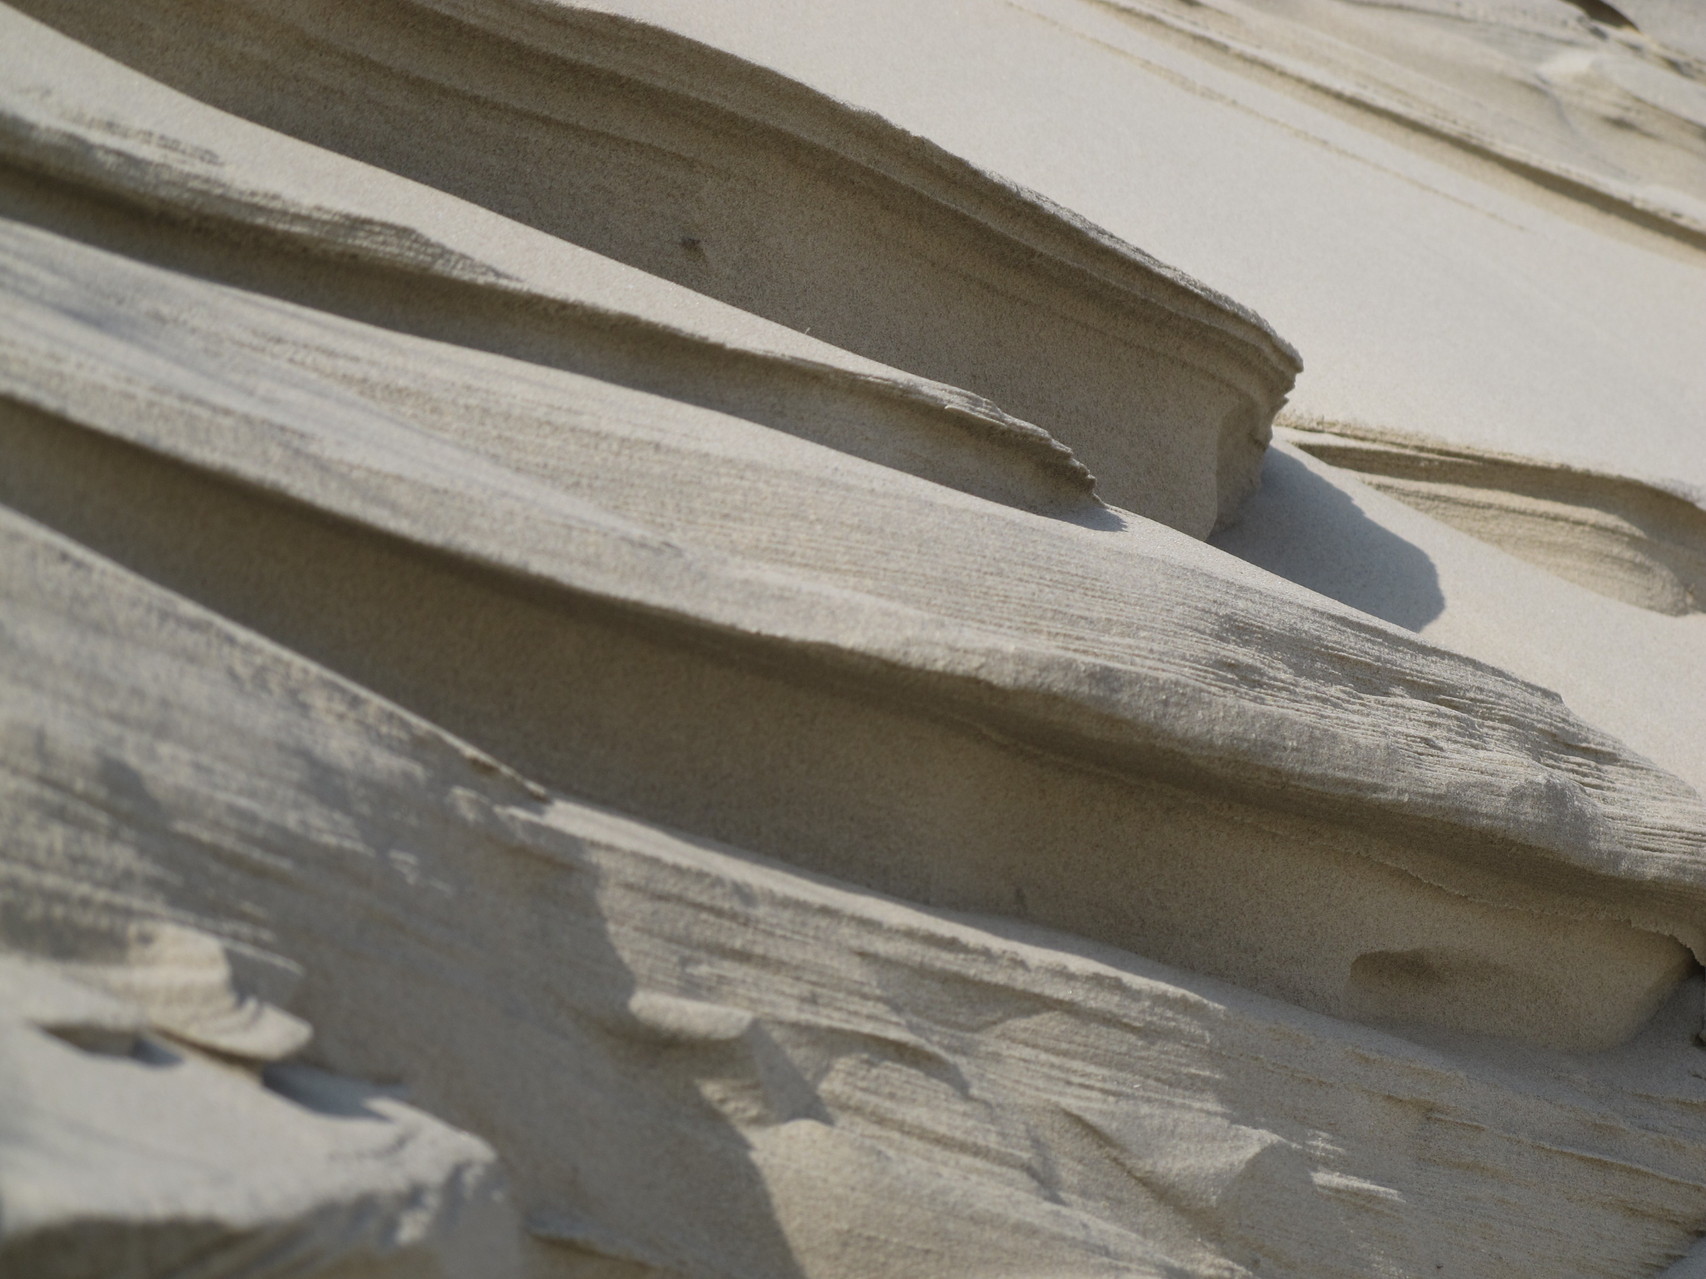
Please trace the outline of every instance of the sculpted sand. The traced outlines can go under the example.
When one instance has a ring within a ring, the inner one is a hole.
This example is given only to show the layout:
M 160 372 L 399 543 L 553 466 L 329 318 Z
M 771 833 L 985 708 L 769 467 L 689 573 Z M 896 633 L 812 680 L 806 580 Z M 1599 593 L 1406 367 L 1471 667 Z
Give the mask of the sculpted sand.
M 1706 1216 L 1700 957 L 1706 954 L 1706 525 L 1698 339 L 1706 339 L 1689 18 L 1510 0 L 1487 10 L 1032 0 L 1021 5 L 539 4 L 33 0 L 0 13 L 0 1013 L 0 1272 L 48 1276 L 1373 1276 L 1685 1276 Z

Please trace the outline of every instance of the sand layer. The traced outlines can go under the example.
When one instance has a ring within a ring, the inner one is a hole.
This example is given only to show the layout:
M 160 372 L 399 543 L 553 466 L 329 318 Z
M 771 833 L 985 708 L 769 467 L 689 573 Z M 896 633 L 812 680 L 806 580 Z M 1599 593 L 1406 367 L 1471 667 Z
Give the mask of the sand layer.
M 1109 500 L 1200 536 L 1228 517 L 1253 485 L 1268 427 L 1299 369 L 1296 354 L 1255 316 L 1047 201 L 983 173 L 922 139 L 665 28 L 581 9 L 517 4 L 399 3 L 355 9 L 307 0 L 297 5 L 224 3 L 197 13 L 194 45 L 177 38 L 182 4 L 111 10 L 74 4 L 24 6 L 127 63 L 241 116 L 449 192 L 513 219 L 900 369 L 974 391 L 1057 437 L 1085 460 Z
M 1448 524 L 1610 598 L 1673 615 L 1706 610 L 1706 510 L 1688 497 L 1628 478 L 1376 432 L 1298 423 L 1284 437 L 1313 456 L 1358 474 L 1366 483 Z
M 34 0 L 0 11 L 0 1272 L 74 1277 L 752 1279 L 1118 1274 L 1197 1279 L 1694 1275 L 1706 1264 L 1700 959 L 1706 949 L 1706 616 L 1702 610 L 1706 258 L 1700 246 L 1697 23 L 1668 0 L 1244 4 L 1161 0 L 742 0 L 392 0 L 354 7 L 310 0 Z
M 533 1274 L 976 1274 L 1011 1267 L 1083 1274 L 1363 1276 L 1379 1265 L 1506 1276 L 1506 1261 L 1563 1275 L 1638 1274 L 1684 1252 L 1703 1219 L 1696 1063 L 1697 980 L 1626 1050 L 1588 1058 L 1453 1042 L 1429 1048 L 1037 927 L 923 910 L 543 791 L 426 722 L 29 522 L 6 516 L 1 543 L 9 581 L 29 583 L 10 614 L 6 675 L 8 809 L 18 817 L 4 880 L 96 938 L 162 920 L 301 965 L 293 1007 L 316 1028 L 312 1056 L 324 1067 L 377 1081 L 494 1143 L 511 1175 Z M 104 1070 L 149 1076 L 147 1063 L 120 1059 Z M 1486 1205 L 1464 1232 L 1464 1202 Z

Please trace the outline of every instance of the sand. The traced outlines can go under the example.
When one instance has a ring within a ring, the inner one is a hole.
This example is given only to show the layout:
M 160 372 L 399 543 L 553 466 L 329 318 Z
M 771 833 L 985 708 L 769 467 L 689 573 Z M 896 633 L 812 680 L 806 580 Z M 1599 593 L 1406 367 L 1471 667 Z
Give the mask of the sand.
M 1254 5 L 1031 0 L 1009 5 L 569 5 L 409 0 L 383 6 L 34 0 L 0 15 L 0 788 L 9 831 L 0 862 L 0 1267 L 34 1275 L 384 1276 L 1373 1275 L 1688 1275 L 1705 1221 L 1700 957 L 1706 956 L 1706 486 L 1703 264 L 1691 18 L 1675 7 Z
M 342 12 L 329 24 L 320 5 L 267 5 L 264 20 L 236 5 L 223 7 L 193 50 L 141 7 L 127 13 L 123 54 L 174 83 L 192 84 L 215 104 L 464 197 L 489 209 L 885 363 L 991 397 L 1081 454 L 1112 501 L 1200 535 L 1228 517 L 1253 484 L 1268 426 L 1298 371 L 1297 355 L 1257 317 L 1070 214 L 902 131 L 664 30 L 581 11 L 491 11 L 525 28 L 485 34 L 416 8 L 401 26 L 378 9 Z M 295 69 L 305 61 L 386 101 L 383 116 L 301 92 Z M 94 69 L 84 52 L 61 50 L 60 90 L 76 97 Z M 153 204 L 184 179 L 172 172 L 139 175 L 133 200 Z M 392 212 L 431 224 L 438 200 L 396 192 Z M 454 75 L 436 82 L 421 72 L 454 45 Z M 236 132 L 253 152 L 266 146 L 220 120 L 206 142 Z M 39 154 L 25 165 L 65 173 L 66 161 Z M 527 247 L 574 270 L 583 256 Z M 611 147 L 630 155 L 620 176 L 605 168 Z M 492 161 L 517 150 L 535 153 L 523 167 Z M 451 265 L 460 251 L 437 245 L 429 254 Z M 104 9 L 97 22 L 108 38 L 121 33 Z M 345 165 L 345 187 L 374 184 Z M 671 292 L 651 313 L 671 323 Z M 84 152 L 87 141 L 66 140 L 60 151 Z M 353 219 L 316 205 L 319 219 Z M 312 194 L 286 196 L 298 210 Z M 686 157 L 716 155 L 714 168 Z M 207 143 L 183 139 L 191 155 Z M 181 116 L 183 101 L 159 108 Z
M 534 788 L 495 760 L 354 685 L 28 522 L 11 518 L 4 534 L 9 577 L 34 584 L 15 607 L 7 673 L 34 689 L 39 721 L 53 726 L 9 799 L 33 837 L 7 862 L 7 881 L 64 917 L 80 903 L 85 948 L 126 920 L 172 916 L 250 957 L 303 963 L 292 1005 L 314 1025 L 320 1067 L 406 1087 L 413 1103 L 482 1134 L 502 1152 L 537 1274 L 628 1262 L 676 1273 L 979 1273 L 1006 1265 L 1084 1273 L 1215 1274 L 1230 1262 L 1288 1273 L 1365 1274 L 1371 1257 L 1499 1274 L 1498 1252 L 1559 1273 L 1625 1273 L 1685 1248 L 1699 1200 L 1697 978 L 1626 1048 L 1592 1055 L 1390 1035 L 1034 925 L 923 909 Z M 1468 1238 L 1459 1230 L 1465 1197 L 1495 1205 Z M 253 1144 L 257 1177 L 286 1163 Z M 61 786 L 73 777 L 87 799 L 68 809 Z M 71 882 L 42 873 L 69 864 L 81 871 Z M 502 1273 L 491 1257 L 461 1273 Z
M 1258 311 L 1307 361 L 1290 408 L 1320 420 L 1353 423 L 1686 487 L 1698 498 L 1706 473 L 1698 426 L 1706 406 L 1706 318 L 1698 301 L 1706 287 L 1697 240 L 1539 180 L 1354 103 L 1364 90 L 1324 96 L 1291 77 L 1272 79 L 1165 24 L 1133 16 L 1175 6 L 1037 0 L 979 8 L 976 22 L 947 0 L 840 5 L 827 14 L 782 0 L 757 0 L 726 13 L 686 0 L 597 5 L 646 19 L 763 64 L 923 135 L 969 160 L 1034 189 Z M 1484 43 L 1513 43 L 1500 26 L 1541 26 L 1529 40 L 1563 54 L 1581 46 L 1616 54 L 1619 38 L 1560 0 L 1457 6 L 1459 18 L 1434 24 L 1459 32 L 1485 23 Z M 1656 60 L 1678 94 L 1694 99 L 1704 82 L 1697 52 L 1660 47 Z M 1290 8 L 1367 24 L 1396 8 L 1339 1 Z M 1478 69 L 1443 56 L 1429 69 L 1461 98 L 1476 93 Z M 1531 119 L 1558 114 L 1552 96 L 1536 92 Z M 1698 132 L 1677 166 L 1698 177 Z M 1638 137 L 1639 130 L 1603 124 L 1609 135 Z M 1406 5 L 1393 21 L 1417 23 Z

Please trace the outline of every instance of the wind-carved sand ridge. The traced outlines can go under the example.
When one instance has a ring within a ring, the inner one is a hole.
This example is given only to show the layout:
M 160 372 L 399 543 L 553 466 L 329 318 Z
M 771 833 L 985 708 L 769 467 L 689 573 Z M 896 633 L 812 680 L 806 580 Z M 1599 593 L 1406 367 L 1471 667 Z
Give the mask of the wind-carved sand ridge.
M 1366 483 L 1449 524 L 1609 597 L 1672 615 L 1706 610 L 1706 511 L 1697 500 L 1635 479 L 1489 451 L 1473 450 L 1366 428 L 1296 419 L 1288 422 L 1283 437 L 1315 457 L 1357 473 Z
M 1105 499 L 1200 536 L 1228 516 L 1254 482 L 1268 425 L 1298 371 L 1297 355 L 1254 315 L 1047 202 L 978 171 L 927 142 L 756 67 L 653 26 L 568 6 L 408 4 L 380 7 L 223 4 L 199 15 L 193 47 L 172 37 L 181 4 L 125 11 L 52 3 L 22 6 L 124 61 L 236 114 L 393 171 L 883 363 L 982 395 L 1061 440 L 1100 478 Z M 306 67 L 339 92 L 309 90 Z
M 14 169 L 0 190 L 7 214 L 154 262 L 394 328 L 586 373 L 747 417 L 994 500 L 1081 517 L 1095 510 L 1091 475 L 1063 444 L 973 394 L 908 378 L 736 313 L 417 185 L 298 145 L 188 101 L 10 12 L 0 16 L 18 66 L 3 88 L 0 154 Z M 282 156 L 292 153 L 293 192 L 275 183 Z M 414 229 L 417 220 L 458 241 L 456 248 Z M 112 86 L 92 102 L 90 83 Z
M 570 376 L 539 369 L 523 395 L 516 366 L 168 276 L 37 232 L 17 231 L 7 269 L 15 318 L 4 338 L 13 396 L 54 416 L 11 411 L 9 502 L 93 544 L 425 713 L 554 786 L 893 891 L 958 908 L 1012 910 L 1344 1012 L 1368 996 L 1382 1015 L 1403 1015 L 1409 962 L 1422 1018 L 1590 1046 L 1615 1042 L 1637 1027 L 1683 968 L 1678 947 L 1616 926 L 1573 929 L 1560 949 L 1443 923 L 1440 944 L 1384 935 L 1396 911 L 1377 903 L 1357 925 L 1289 918 L 1307 898 L 1222 880 L 1227 839 L 1246 844 L 1282 878 L 1335 846 L 1497 905 L 1621 919 L 1706 949 L 1699 924 L 1706 815 L 1691 790 L 1619 751 L 1543 693 L 1353 619 L 1308 611 L 1177 562 L 1180 553 L 1065 526 L 1017 524 L 896 492 L 873 530 L 867 490 L 857 524 L 832 517 L 846 503 L 809 454 L 760 468 L 758 440 L 739 447 L 720 498 L 713 441 L 759 429 L 619 388 L 553 384 Z M 298 520 L 263 533 L 262 509 L 134 457 L 134 445 L 410 542 L 586 600 L 511 605 L 502 589 L 376 548 L 333 532 L 297 578 L 268 546 L 306 546 L 314 526 Z M 127 299 L 146 297 L 187 322 L 149 328 L 147 365 L 129 355 Z M 1229 912 L 1265 921 L 1250 931 L 1298 940 L 1281 961 L 1204 925 Z M 1128 779 L 1133 792 L 982 744 L 988 733 Z M 906 777 L 988 776 L 953 822 L 932 782 L 908 805 Z M 809 542 L 777 545 L 771 511 L 834 520 Z M 1338 856 L 1316 873 L 1365 881 L 1361 894 L 1416 891 Z M 1066 788 L 1043 829 L 1023 817 L 1038 786 Z M 598 405 L 595 431 L 528 403 Z M 498 687 L 479 674 L 471 650 L 506 654 Z M 646 468 L 614 464 L 626 436 L 649 456 Z M 1001 794 L 1028 798 L 1003 822 L 988 807 Z M 747 495 L 760 472 L 773 502 L 754 511 Z M 671 511 L 666 495 L 690 482 L 696 504 Z M 878 712 L 883 691 L 926 717 Z M 653 650 L 641 639 L 674 627 L 690 634 Z M 735 736 L 730 711 L 743 704 L 754 735 Z M 983 727 L 972 736 L 934 726 L 941 716 Z M 274 564 L 264 583 L 242 567 L 265 556 Z M 162 495 L 146 504 L 140 478 L 155 472 Z M 341 576 L 336 607 L 315 598 Z M 1588 971 L 1614 984 L 1590 998 Z M 194 530 L 229 509 L 217 535 Z M 659 687 L 697 689 L 657 703 Z M 1085 868 L 1061 883 L 1062 858 Z M 1595 966 L 1568 963 L 1592 946 Z
M 0 1081 L 0 1265 L 33 1274 L 638 1279 L 1112 1276 L 1645 1276 L 1686 1255 L 1706 1228 L 1700 956 L 1706 956 L 1706 808 L 1672 746 L 1645 757 L 1513 665 L 1414 632 L 1462 607 L 1449 559 L 1471 540 L 1365 490 L 1351 474 L 1643 607 L 1629 609 L 1511 560 L 1544 607 L 1685 636 L 1688 523 L 1662 523 L 1649 489 L 1457 445 L 1317 431 L 1263 457 L 1299 360 L 1258 316 L 1064 210 L 880 118 L 669 26 L 552 3 L 149 3 L 125 9 L 34 0 L 0 29 Z M 1403 559 L 1416 580 L 1398 625 L 1237 560 L 1322 555 L 1284 532 L 1292 517 Z M 1609 577 L 1561 507 L 1576 483 L 1642 559 Z M 1205 544 L 1267 468 L 1247 523 Z M 1474 522 L 1473 485 L 1516 513 Z
M 1538 1081 L 1515 1063 L 1465 1061 L 1058 934 L 919 910 L 542 791 L 428 723 L 24 518 L 0 518 L 0 560 L 13 583 L 2 704 L 37 736 L 8 750 L 7 799 L 21 830 L 0 873 L 51 909 L 73 906 L 99 936 L 165 915 L 236 947 L 298 955 L 305 971 L 293 1004 L 315 1025 L 317 1061 L 357 1077 L 405 1080 L 416 1103 L 487 1136 L 502 1152 L 546 1274 L 628 1257 L 668 1273 L 842 1272 L 841 1229 L 872 1235 L 862 1275 L 908 1268 L 965 1276 L 1020 1262 L 1090 1274 L 1210 1274 L 1230 1256 L 1286 1273 L 1357 1277 L 1370 1256 L 1417 1256 L 1488 1275 L 1483 1249 L 1502 1249 L 1559 1270 L 1612 1273 L 1678 1253 L 1697 1228 L 1702 1147 L 1687 1086 L 1698 979 L 1624 1058 L 1558 1058 Z M 1494 1202 L 1471 1238 L 1452 1228 L 1466 1193 Z M 299 1257 L 348 1244 L 335 1232 L 298 1231 Z M 1568 1203 L 1572 1229 L 1560 1230 L 1548 1205 Z M 656 1151 L 669 1151 L 671 1176 L 656 1177 Z M 1644 1097 L 1621 1090 L 1633 1068 Z

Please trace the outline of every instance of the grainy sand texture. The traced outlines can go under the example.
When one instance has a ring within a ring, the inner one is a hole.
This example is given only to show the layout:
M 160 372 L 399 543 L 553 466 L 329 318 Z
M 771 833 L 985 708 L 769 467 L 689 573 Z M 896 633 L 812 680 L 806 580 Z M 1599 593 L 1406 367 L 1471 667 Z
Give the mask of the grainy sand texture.
M 1093 1279 L 1688 1279 L 1706 1271 L 1706 489 L 1706 10 L 1686 0 L 594 0 L 25 0 L 0 8 L 0 1275 L 8 1279 Z

